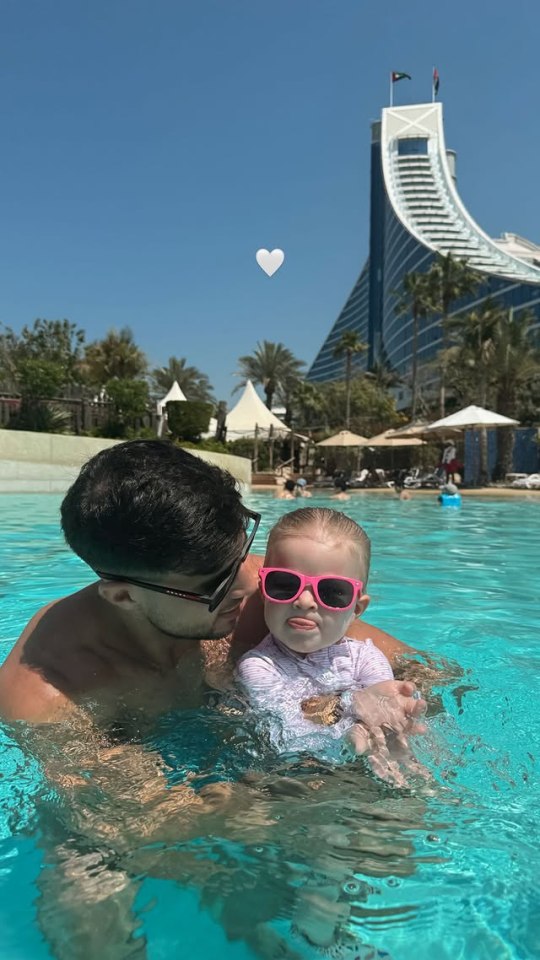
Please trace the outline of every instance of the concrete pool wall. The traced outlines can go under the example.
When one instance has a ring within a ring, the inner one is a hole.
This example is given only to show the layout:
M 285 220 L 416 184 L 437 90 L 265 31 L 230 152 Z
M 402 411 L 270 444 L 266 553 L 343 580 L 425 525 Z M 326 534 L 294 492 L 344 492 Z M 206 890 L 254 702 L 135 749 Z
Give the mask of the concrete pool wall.
M 99 451 L 115 445 L 120 441 L 107 439 L 0 429 L 0 493 L 39 493 L 43 492 L 64 493 L 76 477 L 82 465 Z M 245 491 L 251 489 L 251 461 L 241 457 L 207 451 L 190 450 L 189 451 L 231 473 Z

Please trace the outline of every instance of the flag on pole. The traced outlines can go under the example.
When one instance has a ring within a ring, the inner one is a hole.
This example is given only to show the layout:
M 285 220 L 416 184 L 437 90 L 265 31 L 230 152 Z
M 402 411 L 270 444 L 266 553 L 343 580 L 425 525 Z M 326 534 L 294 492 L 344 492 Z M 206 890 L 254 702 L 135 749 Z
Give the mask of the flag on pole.
M 412 79 L 410 75 L 404 72 L 400 72 L 392 71 L 390 75 L 390 106 L 393 107 L 393 92 L 394 84 L 399 81 L 405 79 Z
M 440 80 L 438 71 L 435 66 L 433 69 L 433 98 L 435 98 L 439 91 Z

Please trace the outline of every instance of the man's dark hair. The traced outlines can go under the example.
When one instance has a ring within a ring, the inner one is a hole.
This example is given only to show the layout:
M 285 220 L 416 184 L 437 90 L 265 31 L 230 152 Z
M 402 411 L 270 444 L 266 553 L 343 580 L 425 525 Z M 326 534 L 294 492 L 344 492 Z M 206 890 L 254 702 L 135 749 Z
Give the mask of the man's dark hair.
M 84 465 L 78 477 L 67 493 L 61 507 L 62 528 L 69 547 L 94 569 L 112 573 L 129 574 L 176 571 L 191 574 L 213 573 L 237 555 L 248 520 L 234 477 L 165 440 L 136 440 L 118 444 L 97 454 Z

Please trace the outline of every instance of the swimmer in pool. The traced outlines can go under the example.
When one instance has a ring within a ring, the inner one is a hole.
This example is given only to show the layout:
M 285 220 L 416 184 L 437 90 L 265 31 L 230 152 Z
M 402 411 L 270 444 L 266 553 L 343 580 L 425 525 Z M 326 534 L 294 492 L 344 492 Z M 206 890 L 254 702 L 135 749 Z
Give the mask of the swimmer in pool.
M 348 487 L 347 481 L 341 477 L 336 479 L 335 483 L 336 493 L 332 495 L 331 499 L 344 501 L 350 499 L 350 495 L 346 492 Z
M 367 636 L 361 643 L 348 636 L 353 621 L 364 612 L 370 602 L 366 590 L 370 558 L 370 541 L 362 528 L 343 513 L 325 508 L 306 508 L 284 515 L 271 530 L 264 564 L 259 573 L 265 618 L 269 633 L 260 644 L 240 658 L 236 673 L 251 705 L 269 716 L 271 736 L 275 746 L 286 752 L 305 750 L 316 752 L 321 743 L 321 727 L 304 714 L 302 706 L 312 700 L 316 712 L 319 695 L 338 694 L 340 699 L 333 707 L 336 722 L 326 730 L 330 737 L 347 739 L 358 753 L 370 752 L 373 746 L 369 730 L 363 727 L 355 693 L 370 688 L 374 701 L 395 694 L 394 675 L 389 661 Z M 378 773 L 403 781 L 389 754 L 385 755 L 387 769 L 383 769 L 380 751 L 377 757 Z
M 282 516 L 270 533 L 264 565 L 259 572 L 266 622 L 270 632 L 262 642 L 239 660 L 236 676 L 253 709 L 261 713 L 274 747 L 283 752 L 320 754 L 327 737 L 347 741 L 356 753 L 369 753 L 373 746 L 369 729 L 364 728 L 356 700 L 358 690 L 381 704 L 395 692 L 392 668 L 388 660 L 369 638 L 359 643 L 346 636 L 355 617 L 361 615 L 370 601 L 365 588 L 369 574 L 370 541 L 361 527 L 341 512 L 324 508 L 303 508 Z M 339 933 L 339 923 L 346 915 L 346 906 L 340 899 L 342 888 L 349 878 L 335 863 L 329 877 L 320 869 L 317 880 L 300 887 L 289 937 L 301 956 L 309 944 L 335 957 L 364 957 L 363 950 L 353 943 L 349 952 Z M 322 728 L 303 714 L 302 704 L 329 692 L 340 696 L 334 726 Z M 376 770 L 385 778 L 397 783 L 406 782 L 388 750 L 385 767 L 379 750 Z M 364 956 L 378 956 L 367 949 Z

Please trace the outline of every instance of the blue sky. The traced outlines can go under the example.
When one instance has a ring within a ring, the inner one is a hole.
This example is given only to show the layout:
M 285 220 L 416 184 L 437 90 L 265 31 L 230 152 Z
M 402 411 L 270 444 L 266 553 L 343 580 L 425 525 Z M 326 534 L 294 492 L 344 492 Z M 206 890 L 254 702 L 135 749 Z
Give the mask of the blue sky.
M 356 280 L 367 251 L 370 123 L 388 102 L 388 71 L 404 70 L 414 77 L 395 86 L 395 103 L 429 101 L 432 66 L 439 67 L 448 145 L 458 151 L 458 189 L 474 217 L 492 236 L 508 229 L 540 243 L 538 84 L 539 5 L 536 0 L 453 0 L 452 5 L 411 0 L 130 0 L 0 0 L 0 116 L 2 148 L 0 162 L 0 321 L 17 329 L 38 317 L 70 319 L 86 330 L 88 341 L 103 336 L 109 328 L 128 325 L 154 365 L 174 353 L 208 373 L 218 398 L 229 399 L 238 357 L 264 338 L 284 343 L 310 364 Z M 259 247 L 284 249 L 285 265 L 270 279 L 254 262 Z

